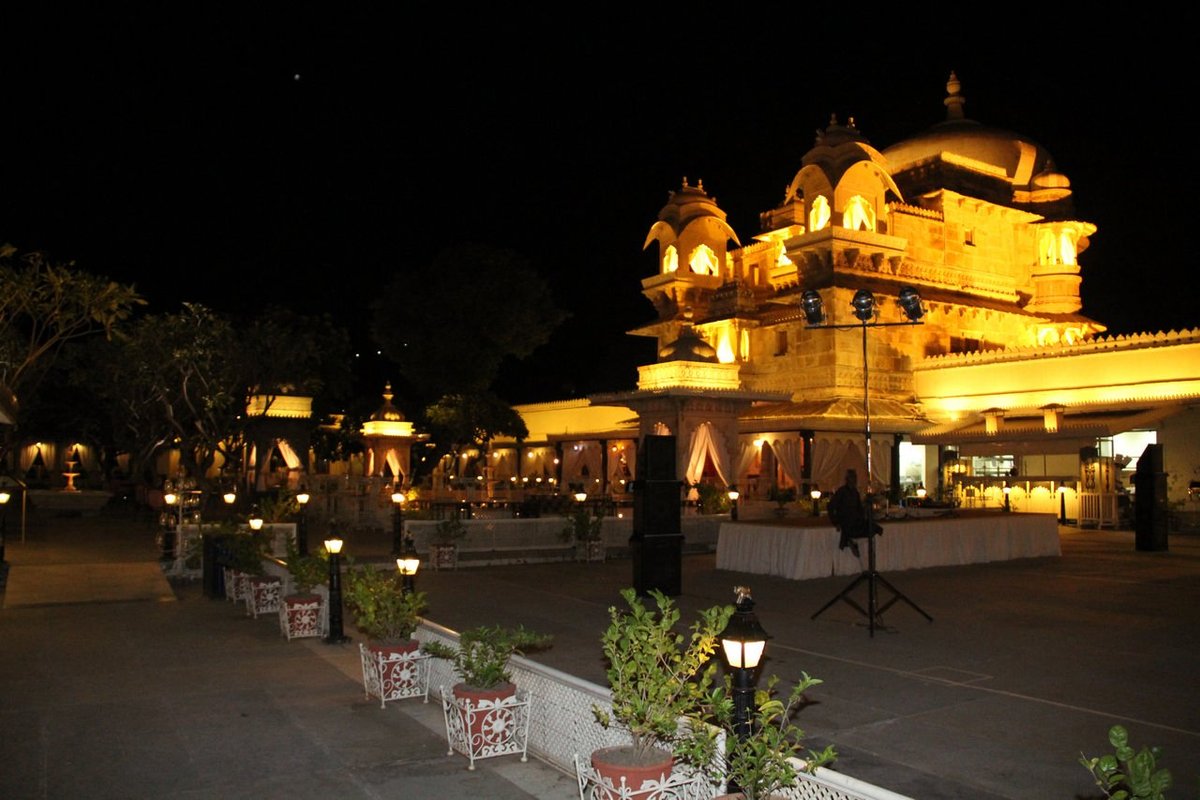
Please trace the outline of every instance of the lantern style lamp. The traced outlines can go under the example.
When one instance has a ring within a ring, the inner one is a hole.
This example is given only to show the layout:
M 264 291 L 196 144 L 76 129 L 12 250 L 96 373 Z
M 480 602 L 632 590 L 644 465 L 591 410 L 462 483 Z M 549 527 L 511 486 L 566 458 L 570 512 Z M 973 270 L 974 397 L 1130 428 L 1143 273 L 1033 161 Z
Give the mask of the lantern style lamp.
M 12 495 L 7 491 L 0 489 L 0 565 L 5 564 L 5 534 L 7 510 L 7 505 Z
M 820 514 L 819 503 L 822 494 L 821 490 L 814 485 L 810 492 L 810 496 L 812 501 L 812 516 L 817 518 Z
M 256 532 L 262 529 L 264 522 L 263 517 L 257 505 L 254 505 L 251 509 L 247 522 L 251 530 Z
M 228 489 L 223 495 L 223 499 L 227 506 L 232 506 L 236 501 L 237 497 L 236 492 L 232 489 Z
M 730 504 L 730 518 L 732 522 L 738 520 L 738 500 L 740 496 L 740 492 L 735 485 L 731 485 L 728 489 L 727 494 Z
M 1011 511 L 1011 502 L 1010 497 L 1011 491 L 1011 487 L 1005 485 L 1002 489 L 1004 502 L 1003 509 L 1006 513 Z
M 412 594 L 415 589 L 414 583 L 420 564 L 420 560 L 413 541 L 411 537 L 405 537 L 402 554 L 396 561 L 397 567 L 402 577 L 402 592 L 406 595 Z
M 1060 506 L 1059 525 L 1066 525 L 1067 521 L 1066 512 L 1066 494 L 1067 488 L 1064 483 L 1057 488 L 1060 498 Z
M 303 557 L 308 555 L 308 540 L 307 531 L 306 508 L 312 496 L 306 491 L 301 491 L 296 496 L 296 500 L 299 506 L 299 513 L 297 527 L 297 551 L 299 555 Z
M 587 493 L 583 491 L 579 491 L 574 494 L 574 497 L 577 502 L 582 503 L 586 501 L 587 497 Z
M 329 555 L 329 573 L 328 577 L 329 599 L 329 629 L 328 634 L 324 641 L 328 644 L 341 644 L 349 641 L 349 637 L 345 636 L 343 628 L 343 607 L 341 588 L 340 554 L 343 547 L 343 540 L 334 534 L 324 540 L 325 548 Z
M 768 635 L 762 627 L 755 613 L 749 587 L 739 586 L 734 588 L 737 599 L 734 612 L 725 628 L 719 636 L 727 666 L 733 673 L 732 677 L 734 709 L 733 728 L 739 739 L 745 739 L 751 734 L 750 712 L 753 702 L 758 668 L 765 649 L 765 645 Z M 730 782 L 729 792 L 736 794 L 741 789 Z
M 398 487 L 391 493 L 391 500 L 393 504 L 393 533 L 392 556 L 401 556 L 404 543 L 403 538 L 403 505 L 407 499 L 405 493 Z

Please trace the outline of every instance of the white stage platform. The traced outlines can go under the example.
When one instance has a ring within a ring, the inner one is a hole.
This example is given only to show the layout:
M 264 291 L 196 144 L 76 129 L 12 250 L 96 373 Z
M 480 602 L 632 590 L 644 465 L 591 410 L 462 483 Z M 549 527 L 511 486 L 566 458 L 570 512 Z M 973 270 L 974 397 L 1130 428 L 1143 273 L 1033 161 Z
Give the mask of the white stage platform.
M 876 569 L 882 572 L 1061 555 L 1057 517 L 1051 514 L 1020 514 L 999 512 L 960 512 L 958 516 L 882 521 L 884 532 L 876 541 Z M 716 559 L 717 569 L 801 579 L 860 574 L 867 566 L 866 541 L 859 540 L 861 556 L 855 557 L 849 549 L 838 549 L 839 533 L 829 525 L 800 526 L 757 522 L 725 523 L 720 528 Z

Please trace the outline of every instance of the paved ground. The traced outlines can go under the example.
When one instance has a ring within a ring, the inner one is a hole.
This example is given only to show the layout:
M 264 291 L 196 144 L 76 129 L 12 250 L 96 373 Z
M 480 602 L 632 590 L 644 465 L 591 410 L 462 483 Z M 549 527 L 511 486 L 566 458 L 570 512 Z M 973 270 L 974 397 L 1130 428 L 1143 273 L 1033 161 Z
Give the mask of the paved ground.
M 98 518 L 33 519 L 22 544 L 8 525 L 9 580 L 0 625 L 0 798 L 423 797 L 572 798 L 573 780 L 534 760 L 492 759 L 470 774 L 461 756 L 447 756 L 438 707 L 407 701 L 382 709 L 362 696 L 356 650 L 308 640 L 285 642 L 272 621 L 249 619 L 230 603 L 202 597 L 199 586 L 147 581 L 146 564 L 157 559 L 151 528 L 112 513 Z M 716 570 L 712 555 L 684 556 L 681 606 L 687 619 L 694 610 L 731 599 L 734 584 L 752 585 L 764 626 L 772 635 L 767 669 L 788 678 L 802 670 L 826 680 L 797 719 L 815 746 L 832 741 L 841 753 L 836 769 L 920 800 L 1095 797 L 1097 793 L 1077 757 L 1104 752 L 1108 726 L 1125 723 L 1137 744 L 1160 744 L 1178 785 L 1169 797 L 1194 797 L 1200 778 L 1200 537 L 1172 535 L 1169 553 L 1136 553 L 1131 532 L 1062 530 L 1063 557 L 887 574 L 886 578 L 931 617 L 930 623 L 902 601 L 889 610 L 872 638 L 860 613 L 840 602 L 812 621 L 811 615 L 849 583 L 841 578 L 801 582 Z M 597 682 L 604 681 L 598 639 L 619 588 L 631 583 L 631 561 L 478 567 L 418 576 L 418 587 L 430 595 L 429 618 L 456 629 L 478 624 L 519 622 L 556 635 L 556 644 L 535 659 Z M 363 562 L 386 556 L 390 538 L 346 543 L 349 552 Z M 129 600 L 106 594 L 98 575 L 125 576 Z M 65 563 L 87 580 L 69 584 L 27 579 L 61 573 Z

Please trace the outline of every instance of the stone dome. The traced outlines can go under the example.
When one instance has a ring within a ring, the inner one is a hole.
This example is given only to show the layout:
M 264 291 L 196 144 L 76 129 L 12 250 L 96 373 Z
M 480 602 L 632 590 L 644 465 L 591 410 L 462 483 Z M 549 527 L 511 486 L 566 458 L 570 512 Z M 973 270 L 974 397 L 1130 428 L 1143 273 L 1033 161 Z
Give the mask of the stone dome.
M 967 160 L 965 167 L 973 162 L 985 169 L 1000 170 L 1016 191 L 1050 187 L 1062 189 L 1069 185 L 1067 178 L 1056 171 L 1052 157 L 1046 149 L 1028 137 L 1011 131 L 990 127 L 965 117 L 963 107 L 966 101 L 961 92 L 961 83 L 952 71 L 946 85 L 947 95 L 944 101 L 947 111 L 946 119 L 911 138 L 885 148 L 883 152 L 893 175 L 945 154 Z
M 385 389 L 383 393 L 384 403 L 370 416 L 370 421 L 404 421 L 406 417 L 391 403 L 394 396 L 390 382 L 385 385 Z

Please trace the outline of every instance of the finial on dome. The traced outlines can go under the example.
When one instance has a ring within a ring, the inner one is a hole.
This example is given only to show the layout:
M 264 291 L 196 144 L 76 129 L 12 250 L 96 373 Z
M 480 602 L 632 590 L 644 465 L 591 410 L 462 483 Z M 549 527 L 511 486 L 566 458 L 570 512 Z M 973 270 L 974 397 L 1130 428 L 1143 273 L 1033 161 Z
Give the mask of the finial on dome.
M 699 179 L 697 183 L 697 189 L 703 191 L 703 183 L 702 179 Z
M 963 107 L 965 103 L 965 99 L 961 93 L 961 83 L 957 77 L 956 73 L 952 70 L 946 84 L 946 88 L 948 96 L 944 99 L 944 104 L 947 109 L 947 119 L 951 120 L 964 119 L 964 114 Z
M 682 180 L 682 187 L 687 189 L 689 185 L 687 176 L 684 176 Z
M 848 127 L 852 129 L 855 128 L 855 119 L 853 116 L 849 116 L 848 121 Z
M 394 396 L 390 382 L 389 380 L 385 385 L 383 396 L 385 400 L 390 402 Z
M 836 113 L 831 113 L 830 120 L 830 126 L 835 126 L 838 124 L 837 117 Z

